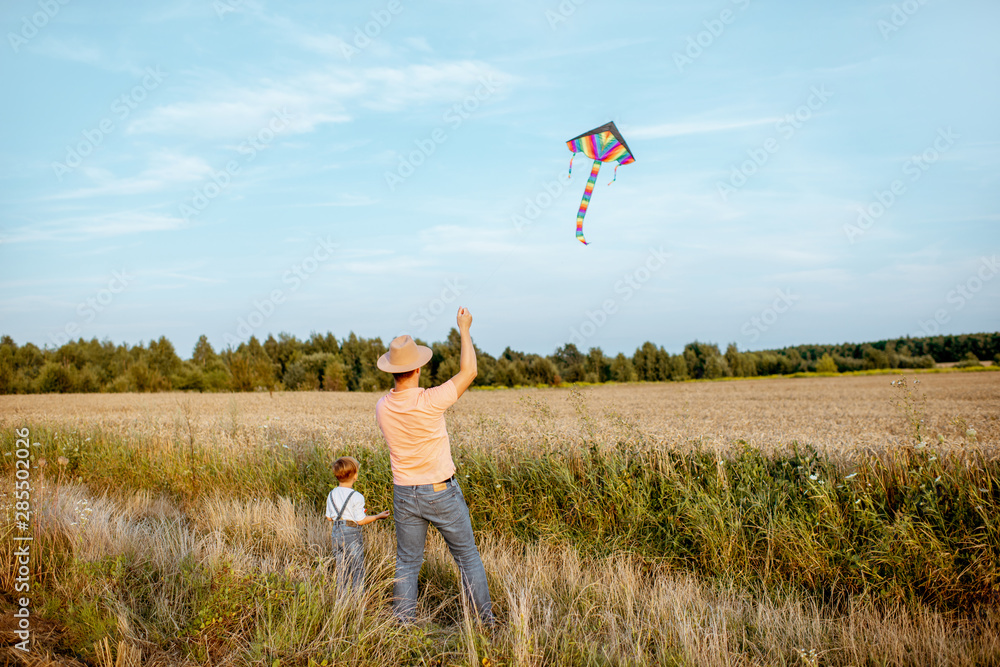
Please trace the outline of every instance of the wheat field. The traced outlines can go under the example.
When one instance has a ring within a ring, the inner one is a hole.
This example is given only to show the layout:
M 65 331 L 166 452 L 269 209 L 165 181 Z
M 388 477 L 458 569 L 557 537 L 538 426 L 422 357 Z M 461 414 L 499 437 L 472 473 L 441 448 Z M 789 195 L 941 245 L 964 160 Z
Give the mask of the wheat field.
M 834 453 L 861 448 L 893 446 L 909 436 L 908 426 L 893 403 L 895 375 L 860 376 L 614 385 L 582 388 L 590 416 L 600 419 L 601 436 L 627 420 L 658 446 L 675 446 L 696 441 L 708 446 L 725 448 L 739 441 L 767 450 L 797 441 Z M 382 393 L 312 392 L 254 393 L 228 394 L 154 393 L 150 394 L 0 395 L 4 428 L 26 423 L 47 423 L 69 428 L 100 427 L 109 431 L 161 437 L 191 427 L 197 438 L 230 447 L 235 431 L 257 439 L 275 432 L 292 441 L 315 437 L 331 444 L 380 441 L 374 421 L 374 406 Z M 542 444 L 544 435 L 579 442 L 582 428 L 568 390 L 519 389 L 468 392 L 447 414 L 449 431 L 454 447 L 530 447 Z M 934 373 L 913 375 L 929 433 L 957 446 L 965 442 L 967 429 L 974 428 L 981 443 L 1000 445 L 1000 372 Z M 539 426 L 537 403 L 552 413 L 548 423 Z
M 416 626 L 396 626 L 389 615 L 395 546 L 391 521 L 365 528 L 369 584 L 363 597 L 338 596 L 321 502 L 331 483 L 330 462 L 347 452 L 362 460 L 361 490 L 371 513 L 392 502 L 386 452 L 372 414 L 379 394 L 318 393 L 37 395 L 0 397 L 5 453 L 13 450 L 14 428 L 30 428 L 33 447 L 33 651 L 27 655 L 0 643 L 0 658 L 12 664 L 185 665 L 971 665 L 1000 663 L 1000 511 L 1000 372 L 918 374 L 653 384 L 468 392 L 448 414 L 449 431 L 501 624 L 492 631 L 475 626 L 463 607 L 454 566 L 441 540 L 431 530 Z M 12 631 L 14 544 L 10 527 L 2 540 L 3 631 Z M 12 525 L 13 466 L 4 457 L 2 497 L 8 526 Z

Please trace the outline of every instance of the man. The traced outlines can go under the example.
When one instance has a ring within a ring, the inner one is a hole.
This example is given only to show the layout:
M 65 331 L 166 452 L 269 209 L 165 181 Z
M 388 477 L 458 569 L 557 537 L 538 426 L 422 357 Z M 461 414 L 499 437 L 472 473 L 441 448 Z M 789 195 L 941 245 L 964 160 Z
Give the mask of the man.
M 376 420 L 389 447 L 394 483 L 393 509 L 397 542 L 396 574 L 393 593 L 395 613 L 404 623 L 415 620 L 418 576 L 423 560 L 428 524 L 433 524 L 443 537 L 460 570 L 463 592 L 483 622 L 491 626 L 494 620 L 485 571 L 474 539 L 468 507 L 456 478 L 444 413 L 469 387 L 477 375 L 477 362 L 470 332 L 472 317 L 465 307 L 458 309 L 457 322 L 461 337 L 460 371 L 440 386 L 425 390 L 419 387 L 421 369 L 432 357 L 431 349 L 414 343 L 409 335 L 397 337 L 377 363 L 379 369 L 393 374 L 396 386 L 376 404 Z

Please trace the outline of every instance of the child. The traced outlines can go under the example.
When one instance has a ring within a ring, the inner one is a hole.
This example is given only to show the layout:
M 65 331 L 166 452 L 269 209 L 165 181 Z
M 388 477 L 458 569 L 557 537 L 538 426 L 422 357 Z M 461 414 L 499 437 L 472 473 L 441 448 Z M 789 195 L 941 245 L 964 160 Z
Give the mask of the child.
M 334 463 L 333 470 L 339 482 L 339 486 L 331 490 L 328 496 L 326 506 L 326 520 L 333 522 L 331 537 L 337 564 L 338 585 L 341 589 L 354 588 L 360 592 L 363 588 L 364 570 L 364 550 L 361 526 L 390 516 L 388 511 L 372 516 L 365 516 L 365 498 L 352 488 L 358 477 L 359 465 L 353 457 L 341 457 Z

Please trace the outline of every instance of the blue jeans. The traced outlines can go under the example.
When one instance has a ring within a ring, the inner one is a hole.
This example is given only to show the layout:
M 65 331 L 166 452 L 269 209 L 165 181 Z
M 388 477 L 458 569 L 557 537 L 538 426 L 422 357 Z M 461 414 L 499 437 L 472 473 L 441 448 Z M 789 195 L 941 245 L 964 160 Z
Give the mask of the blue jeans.
M 331 537 L 333 549 L 336 560 L 336 566 L 338 589 L 343 590 L 353 589 L 362 592 L 365 572 L 362 527 L 349 526 L 341 521 L 334 521 L 331 532 Z
M 396 574 L 393 593 L 396 617 L 405 622 L 412 622 L 415 618 L 419 571 L 423 562 L 428 524 L 433 524 L 443 537 L 459 569 L 464 595 L 473 605 L 480 619 L 487 624 L 492 624 L 494 620 L 486 575 L 473 535 L 469 511 L 460 487 L 454 478 L 447 482 L 444 490 L 434 491 L 434 485 L 394 486 L 393 510 L 397 542 Z

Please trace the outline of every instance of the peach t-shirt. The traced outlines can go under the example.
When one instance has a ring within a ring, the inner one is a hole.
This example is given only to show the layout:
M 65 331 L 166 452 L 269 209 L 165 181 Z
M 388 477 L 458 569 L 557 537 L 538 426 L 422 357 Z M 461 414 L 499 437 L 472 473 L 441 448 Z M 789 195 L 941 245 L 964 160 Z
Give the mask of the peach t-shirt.
M 376 409 L 376 420 L 389 447 L 391 465 L 395 484 L 408 486 L 438 483 L 450 478 L 455 472 L 444 416 L 444 411 L 458 400 L 458 395 L 454 383 L 450 380 L 431 389 L 413 388 L 397 392 L 394 388 L 377 402 Z

